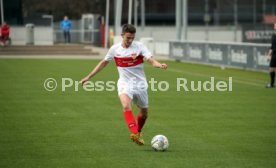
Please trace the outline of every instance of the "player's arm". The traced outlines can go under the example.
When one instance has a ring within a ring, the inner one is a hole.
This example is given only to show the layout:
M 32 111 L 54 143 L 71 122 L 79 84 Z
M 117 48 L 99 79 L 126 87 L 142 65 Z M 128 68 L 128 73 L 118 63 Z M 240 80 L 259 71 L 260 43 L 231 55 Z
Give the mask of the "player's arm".
M 153 67 L 163 69 L 167 69 L 167 65 L 164 63 L 159 63 L 158 61 L 151 57 L 152 58 L 150 58 L 147 60 Z
M 89 80 L 99 72 L 106 67 L 109 62 L 110 61 L 108 61 L 104 59 L 102 60 L 98 63 L 98 65 L 90 72 L 92 73 L 90 73 L 84 78 L 79 82 L 83 85 L 84 85 L 86 81 L 87 82 Z

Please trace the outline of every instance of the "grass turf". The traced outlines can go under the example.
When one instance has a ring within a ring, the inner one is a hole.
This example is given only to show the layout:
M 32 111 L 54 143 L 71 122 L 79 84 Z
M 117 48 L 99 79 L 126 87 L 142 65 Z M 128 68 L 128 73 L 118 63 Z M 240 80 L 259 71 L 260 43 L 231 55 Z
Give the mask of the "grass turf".
M 88 92 L 79 87 L 79 91 L 75 92 L 73 87 L 62 92 L 60 84 L 53 93 L 46 91 L 43 86 L 44 80 L 50 77 L 55 78 L 59 85 L 62 77 L 67 77 L 78 81 L 88 73 L 97 64 L 97 60 L 43 60 L 21 59 L 0 59 L 0 68 L 0 167 L 6 168 L 15 167 L 25 168 L 50 167 L 78 168 L 95 167 L 105 168 L 166 167 L 171 168 L 175 167 L 198 168 L 206 167 L 265 168 L 272 168 L 276 166 L 276 123 L 275 102 L 276 90 L 263 88 L 268 79 L 268 74 L 231 69 L 222 70 L 219 68 L 207 66 L 172 62 L 167 62 L 170 68 L 166 71 L 145 66 L 147 78 L 153 77 L 158 81 L 168 81 L 170 85 L 169 91 L 163 92 L 155 92 L 149 91 L 150 108 L 149 117 L 144 129 L 145 146 L 138 146 L 130 142 L 128 130 L 125 123 L 116 91 L 107 92 Z M 211 75 L 218 80 L 225 80 L 229 77 L 233 77 L 233 92 L 176 92 L 176 78 L 185 78 L 189 80 L 201 81 L 210 80 Z M 168 137 L 170 144 L 169 150 L 165 152 L 154 152 L 150 146 L 150 139 L 157 134 L 163 134 Z M 114 63 L 95 77 L 94 81 L 100 80 L 105 81 L 111 80 L 116 82 L 118 75 Z M 133 113 L 137 114 L 136 108 Z

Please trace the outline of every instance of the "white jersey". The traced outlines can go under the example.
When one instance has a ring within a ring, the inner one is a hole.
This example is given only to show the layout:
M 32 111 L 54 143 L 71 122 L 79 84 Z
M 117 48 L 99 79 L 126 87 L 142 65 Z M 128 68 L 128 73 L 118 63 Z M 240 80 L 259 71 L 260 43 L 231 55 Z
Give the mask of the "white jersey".
M 131 45 L 127 48 L 123 48 L 121 43 L 116 44 L 111 47 L 105 57 L 105 60 L 110 61 L 114 60 L 116 64 L 119 73 L 118 88 L 122 85 L 136 88 L 137 84 L 147 86 L 147 83 L 143 67 L 144 58 L 148 59 L 153 56 L 152 55 L 148 49 L 141 43 L 136 41 L 133 41 Z

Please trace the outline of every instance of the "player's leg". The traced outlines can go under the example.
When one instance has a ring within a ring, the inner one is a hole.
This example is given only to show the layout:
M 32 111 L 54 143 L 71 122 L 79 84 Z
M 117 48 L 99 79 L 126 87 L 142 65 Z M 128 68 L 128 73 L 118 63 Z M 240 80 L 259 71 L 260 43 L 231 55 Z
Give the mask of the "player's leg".
M 148 116 L 148 95 L 146 90 L 141 90 L 143 91 L 139 91 L 137 95 L 136 93 L 135 96 L 137 99 L 137 103 L 136 103 L 139 110 L 139 112 L 137 116 L 138 126 L 138 132 L 141 132 L 144 125 Z
M 276 68 L 274 67 L 270 67 L 270 72 L 271 82 L 270 83 L 271 87 L 274 87 L 275 79 L 275 70 Z
M 270 88 L 274 88 L 275 87 L 274 82 L 275 84 L 275 75 L 276 63 L 276 59 L 274 55 L 270 61 L 269 73 L 270 75 L 270 83 L 265 87 Z
M 148 116 L 148 108 L 142 108 L 138 106 L 140 105 L 137 105 L 137 106 L 139 110 L 137 117 L 138 131 L 138 142 L 139 140 L 140 144 L 144 144 L 144 142 L 142 134 L 142 129 L 145 123 Z
M 144 140 L 143 139 L 142 134 L 141 132 L 144 125 L 148 116 L 148 95 L 146 90 L 141 90 L 143 91 L 139 91 L 134 94 L 133 99 L 134 102 L 137 106 L 139 110 L 137 117 L 138 127 L 138 139 L 137 141 L 142 145 L 144 144 Z
M 143 145 L 144 143 L 144 141 L 140 139 L 138 132 L 138 127 L 137 125 L 131 109 L 131 105 L 132 99 L 128 94 L 123 93 L 119 95 L 122 106 L 123 107 L 124 115 L 127 125 L 130 131 L 131 132 L 130 137 L 131 140 L 139 145 Z
M 138 106 L 139 112 L 137 116 L 138 128 L 138 132 L 142 132 L 142 129 L 145 123 L 148 116 L 148 108 L 142 108 Z
M 132 99 L 127 94 L 123 93 L 119 95 L 119 96 L 122 106 L 124 112 L 124 116 L 128 127 L 131 133 L 136 134 L 138 133 L 138 130 L 136 122 L 131 109 L 131 103 Z

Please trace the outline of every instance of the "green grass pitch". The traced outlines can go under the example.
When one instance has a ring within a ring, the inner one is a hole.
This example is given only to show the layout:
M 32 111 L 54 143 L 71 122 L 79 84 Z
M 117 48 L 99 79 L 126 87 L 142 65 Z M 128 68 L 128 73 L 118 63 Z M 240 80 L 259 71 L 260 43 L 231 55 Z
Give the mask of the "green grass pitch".
M 149 117 L 143 131 L 146 146 L 138 146 L 130 141 L 128 132 L 116 91 L 102 92 L 93 91 L 87 92 L 81 86 L 76 93 L 73 88 L 68 88 L 65 92 L 61 92 L 61 85 L 53 92 L 46 91 L 43 86 L 44 80 L 50 77 L 55 78 L 59 84 L 63 76 L 78 81 L 90 72 L 93 67 L 97 64 L 98 60 L 68 60 L 48 59 L 44 60 L 34 59 L 0 59 L 0 168 L 97 168 L 142 168 L 149 167 L 172 168 L 178 167 L 197 168 L 276 168 L 276 89 L 264 89 L 265 85 L 269 79 L 268 75 L 264 73 L 230 69 L 222 70 L 216 67 L 166 61 L 169 68 L 165 71 L 144 65 L 148 80 L 153 77 L 158 81 L 168 81 L 170 85 L 168 92 L 155 92 L 149 91 L 149 98 L 150 106 Z M 202 81 L 208 80 L 213 76 L 217 80 L 225 80 L 229 77 L 233 77 L 233 92 L 176 92 L 176 78 L 185 78 L 189 80 Z M 151 149 L 150 142 L 152 137 L 157 134 L 163 134 L 168 137 L 170 144 L 168 151 L 164 152 L 156 152 Z M 117 81 L 118 75 L 115 65 L 111 63 L 107 68 L 95 77 L 92 81 L 103 80 Z M 135 107 L 134 114 L 138 114 Z

